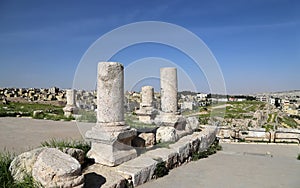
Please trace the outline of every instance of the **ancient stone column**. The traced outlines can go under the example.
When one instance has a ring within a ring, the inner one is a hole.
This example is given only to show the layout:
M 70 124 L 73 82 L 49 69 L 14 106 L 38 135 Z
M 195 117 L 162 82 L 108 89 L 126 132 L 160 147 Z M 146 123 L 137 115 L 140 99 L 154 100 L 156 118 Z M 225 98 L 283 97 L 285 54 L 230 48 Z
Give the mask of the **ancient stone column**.
M 139 121 L 150 124 L 155 117 L 157 113 L 153 106 L 154 90 L 152 86 L 143 86 L 141 90 L 142 100 L 141 99 L 140 109 L 136 111 L 137 116 L 139 117 Z
M 108 124 L 113 124 L 117 126 L 121 125 L 125 125 L 124 118 L 124 76 L 123 67 L 120 63 L 108 62 L 106 63 L 99 63 L 98 68 L 98 72 L 97 95 L 97 122 L 105 126 L 108 126 Z
M 64 114 L 64 115 L 68 117 L 72 115 L 73 114 L 77 114 L 78 112 L 78 108 L 76 106 L 75 100 L 76 94 L 76 90 L 72 89 L 68 89 L 67 91 L 66 89 L 66 94 L 67 102 L 66 106 L 63 108 Z
M 167 67 L 165 68 L 161 68 L 160 71 L 161 92 L 161 108 L 163 112 L 168 113 L 176 113 L 177 111 L 177 69 L 173 67 Z
M 70 89 L 66 90 L 67 105 L 71 106 L 75 106 L 75 101 L 76 91 L 73 89 Z
M 122 64 L 115 62 L 102 62 L 98 64 L 97 89 L 97 123 L 92 129 L 86 132 L 86 139 L 92 142 L 91 149 L 88 153 L 89 158 L 94 158 L 96 163 L 98 163 L 109 166 L 116 166 L 137 156 L 136 151 L 131 146 L 131 141 L 136 134 L 136 130 L 125 125 L 124 118 L 124 69 Z
M 152 86 L 143 86 L 141 89 L 141 93 L 142 97 L 140 98 L 142 98 L 141 105 L 139 106 L 144 107 L 151 107 L 153 106 L 154 90 Z
M 181 116 L 177 110 L 178 107 L 177 102 L 177 69 L 174 67 L 167 67 L 165 68 L 161 68 L 160 71 L 161 94 L 161 110 L 162 110 L 159 115 L 155 117 L 155 123 L 158 125 L 171 126 L 179 130 L 184 130 L 186 125 L 186 119 Z

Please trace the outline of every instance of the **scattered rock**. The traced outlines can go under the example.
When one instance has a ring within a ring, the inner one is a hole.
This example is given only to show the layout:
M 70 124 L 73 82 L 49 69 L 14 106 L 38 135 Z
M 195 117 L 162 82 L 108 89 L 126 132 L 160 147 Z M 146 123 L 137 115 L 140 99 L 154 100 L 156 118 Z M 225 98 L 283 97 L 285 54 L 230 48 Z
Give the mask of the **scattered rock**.
M 37 117 L 38 115 L 43 114 L 43 111 L 41 110 L 37 110 L 33 111 L 33 117 Z
M 36 161 L 33 166 L 32 171 L 32 175 L 35 180 L 39 182 L 45 187 L 71 187 L 78 186 L 83 184 L 84 178 L 81 174 L 81 167 L 78 161 L 69 155 L 64 153 L 58 149 L 54 148 L 48 148 L 43 150 L 38 156 Z
M 176 131 L 174 127 L 160 127 L 157 129 L 156 136 L 156 140 L 158 143 L 169 142 L 174 142 L 178 140 L 179 138 L 178 133 L 177 135 Z
M 187 128 L 193 131 L 197 130 L 198 128 L 199 130 L 199 122 L 197 117 L 188 117 L 186 120 L 187 123 L 186 128 L 187 130 Z
M 63 148 L 62 151 L 63 152 L 71 156 L 77 160 L 81 165 L 86 161 L 84 161 L 85 157 L 85 154 L 83 150 L 75 148 Z
M 138 135 L 140 136 L 139 137 L 143 139 L 144 141 L 145 139 L 145 146 L 147 147 L 155 145 L 155 134 L 153 133 L 142 133 Z

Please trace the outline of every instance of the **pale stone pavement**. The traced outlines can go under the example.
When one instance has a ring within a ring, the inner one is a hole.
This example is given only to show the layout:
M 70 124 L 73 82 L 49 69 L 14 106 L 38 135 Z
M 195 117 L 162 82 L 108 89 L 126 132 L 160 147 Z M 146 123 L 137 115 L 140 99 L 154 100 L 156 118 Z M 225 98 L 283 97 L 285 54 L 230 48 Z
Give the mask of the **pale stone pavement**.
M 41 142 L 50 140 L 54 138 L 56 139 L 73 140 L 81 140 L 83 139 L 81 135 L 88 129 L 95 124 L 88 125 L 85 123 L 80 123 L 80 130 L 75 121 L 67 122 L 60 121 L 42 120 L 27 118 L 1 117 L 0 120 L 0 151 L 7 150 L 13 153 L 19 154 L 20 153 L 40 146 Z
M 192 162 L 170 171 L 169 175 L 166 176 L 139 186 L 139 188 L 151 188 L 155 187 L 168 188 L 216 188 L 220 187 L 225 188 L 300 188 L 300 160 L 295 159 L 300 152 L 299 145 L 287 145 L 253 144 L 222 144 L 224 150 L 206 159 L 202 159 L 195 162 Z

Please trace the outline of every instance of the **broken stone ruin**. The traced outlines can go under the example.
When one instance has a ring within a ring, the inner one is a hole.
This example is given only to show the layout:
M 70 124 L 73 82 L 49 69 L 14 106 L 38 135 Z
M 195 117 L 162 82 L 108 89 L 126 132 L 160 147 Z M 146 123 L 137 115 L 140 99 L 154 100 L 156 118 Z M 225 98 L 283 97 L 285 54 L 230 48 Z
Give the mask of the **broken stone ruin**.
M 97 121 L 92 128 L 85 133 L 85 139 L 91 144 L 91 148 L 88 152 L 86 157 L 95 162 L 83 167 L 86 161 L 85 154 L 82 150 L 73 148 L 53 148 L 41 147 L 28 152 L 23 153 L 15 158 L 10 166 L 10 170 L 15 180 L 20 181 L 29 174 L 43 187 L 120 187 L 137 186 L 157 177 L 156 170 L 162 165 L 168 170 L 174 168 L 191 161 L 192 155 L 206 150 L 215 140 L 218 129 L 214 126 L 201 127 L 201 132 L 197 118 L 193 117 L 185 118 L 178 112 L 177 89 L 177 72 L 176 68 L 170 67 L 160 69 L 161 82 L 161 110 L 155 108 L 153 103 L 154 95 L 154 90 L 152 86 L 145 86 L 141 88 L 141 100 L 140 107 L 136 112 L 139 121 L 149 124 L 154 127 L 153 132 L 139 132 L 125 123 L 124 112 L 124 68 L 122 64 L 115 62 L 101 62 L 98 64 L 96 101 L 97 107 Z M 63 110 L 66 116 L 70 116 L 75 114 L 79 111 L 76 105 L 76 91 L 72 89 L 66 91 L 67 104 Z M 143 142 L 143 147 L 153 146 L 157 143 L 161 143 L 165 142 L 170 143 L 167 148 L 151 148 L 151 150 L 140 153 L 136 151 L 141 148 L 133 148 L 133 141 L 138 139 Z

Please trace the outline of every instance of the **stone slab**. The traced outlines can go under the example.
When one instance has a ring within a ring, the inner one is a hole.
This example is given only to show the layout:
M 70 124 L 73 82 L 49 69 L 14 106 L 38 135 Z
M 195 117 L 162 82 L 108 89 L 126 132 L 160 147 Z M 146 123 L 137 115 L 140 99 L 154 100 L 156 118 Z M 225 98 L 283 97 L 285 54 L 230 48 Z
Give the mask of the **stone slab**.
M 162 161 L 166 162 L 166 167 L 169 169 L 171 169 L 178 165 L 178 154 L 174 149 L 162 148 L 157 148 L 157 149 L 146 152 L 144 155 L 150 157 L 155 160 L 158 161 Z
M 125 178 L 115 171 L 115 167 L 109 167 L 99 164 L 94 164 L 85 169 L 83 173 L 85 178 L 85 187 L 94 187 L 109 188 L 113 188 L 117 187 L 121 188 L 126 187 L 126 180 Z
M 153 160 L 151 157 L 145 156 L 140 156 L 132 160 L 126 162 L 116 167 L 116 171 L 123 174 L 128 176 L 129 175 L 132 177 L 133 185 L 136 186 L 140 185 L 148 181 L 153 178 L 154 172 L 156 168 L 158 161 Z

